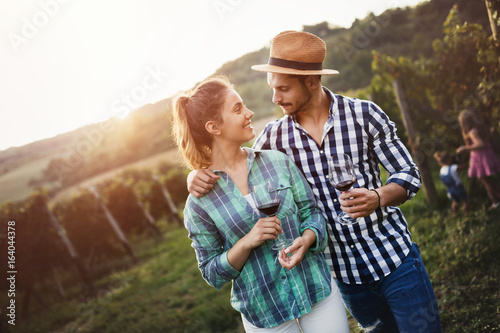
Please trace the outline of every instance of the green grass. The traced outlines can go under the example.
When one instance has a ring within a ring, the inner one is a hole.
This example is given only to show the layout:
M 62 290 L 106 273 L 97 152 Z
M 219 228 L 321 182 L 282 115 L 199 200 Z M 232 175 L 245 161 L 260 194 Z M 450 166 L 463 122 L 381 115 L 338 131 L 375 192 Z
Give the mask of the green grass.
M 5 173 L 0 175 L 0 187 L 3 191 L 0 191 L 0 204 L 9 201 L 15 201 L 23 199 L 29 196 L 29 195 L 34 189 L 28 184 L 31 178 L 40 176 L 43 168 L 45 168 L 48 161 L 52 156 L 49 158 L 42 158 L 27 162 Z
M 444 332 L 487 332 L 500 331 L 500 290 L 499 286 L 500 268 L 500 260 L 498 256 L 500 252 L 500 243 L 498 239 L 500 227 L 498 215 L 500 211 L 488 211 L 483 208 L 472 212 L 467 216 L 459 215 L 455 216 L 436 213 L 429 213 L 427 217 L 420 218 L 412 223 L 411 230 L 415 240 L 420 246 L 423 258 L 430 276 L 439 304 Z
M 169 225 L 164 232 L 166 238 L 160 242 L 149 239 L 136 239 L 132 241 L 135 253 L 139 258 L 139 264 L 133 265 L 127 256 L 98 267 L 99 272 L 111 272 L 94 279 L 98 297 L 90 298 L 86 296 L 78 279 L 66 282 L 67 296 L 65 302 L 53 296 L 54 288 L 38 286 L 40 293 L 49 304 L 49 308 L 43 308 L 32 300 L 30 318 L 18 319 L 15 327 L 9 326 L 10 332 L 97 332 L 101 333 L 126 332 L 242 332 L 240 316 L 229 304 L 230 285 L 218 291 L 206 284 L 197 267 L 196 259 L 185 230 Z M 430 210 L 425 203 L 424 196 L 421 191 L 414 199 L 404 204 L 402 208 L 407 218 L 414 241 L 418 243 L 438 300 L 444 332 L 491 332 L 500 331 L 500 290 L 498 283 L 500 276 L 500 243 L 498 239 L 500 232 L 500 209 L 488 212 L 485 196 L 479 199 L 467 216 L 460 214 L 454 216 L 449 212 L 449 202 L 440 210 Z M 350 318 L 351 332 L 358 332 L 355 320 Z
M 140 264 L 114 272 L 98 280 L 95 284 L 98 294 L 95 298 L 84 297 L 80 294 L 75 294 L 72 299 L 62 303 L 51 304 L 50 309 L 39 309 L 26 320 L 18 320 L 15 327 L 9 326 L 12 332 L 98 332 L 102 333 L 125 332 L 238 332 L 240 325 L 239 313 L 232 309 L 229 303 L 230 286 L 225 286 L 220 292 L 209 286 L 202 278 L 197 266 L 196 259 L 185 229 L 171 228 L 166 233 L 165 239 L 159 243 L 147 241 L 138 248 Z
M 413 239 L 418 245 L 438 300 L 443 332 L 500 332 L 500 259 L 498 255 L 500 251 L 500 209 L 488 210 L 490 203 L 481 185 L 462 176 L 469 195 L 469 212 L 465 215 L 461 210 L 457 215 L 452 214 L 444 185 L 437 179 L 435 183 L 440 197 L 441 209 L 431 210 L 427 205 L 423 191 L 419 191 L 415 198 L 401 206 L 407 220 Z

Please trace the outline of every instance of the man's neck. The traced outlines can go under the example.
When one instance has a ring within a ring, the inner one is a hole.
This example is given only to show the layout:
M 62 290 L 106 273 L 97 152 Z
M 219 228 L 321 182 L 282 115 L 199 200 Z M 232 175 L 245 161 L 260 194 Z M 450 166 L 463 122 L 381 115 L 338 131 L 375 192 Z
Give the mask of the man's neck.
M 312 97 L 310 105 L 308 105 L 307 109 L 297 113 L 295 119 L 318 144 L 321 144 L 322 135 L 324 126 L 329 116 L 329 112 L 331 103 L 331 98 L 330 94 L 321 88 L 317 95 Z

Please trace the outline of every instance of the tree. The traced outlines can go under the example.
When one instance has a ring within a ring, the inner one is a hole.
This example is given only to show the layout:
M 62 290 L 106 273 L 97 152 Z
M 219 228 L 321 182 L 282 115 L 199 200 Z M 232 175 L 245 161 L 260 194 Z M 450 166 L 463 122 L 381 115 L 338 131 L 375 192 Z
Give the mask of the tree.
M 43 286 L 48 277 L 53 276 L 53 266 L 63 266 L 68 260 L 68 255 L 56 230 L 52 226 L 45 202 L 46 194 L 42 192 L 33 192 L 31 196 L 25 200 L 14 203 L 10 202 L 0 207 L 0 219 L 3 231 L 7 235 L 8 225 L 11 232 L 10 237 L 0 237 L 1 258 L 4 263 L 9 262 L 3 256 L 10 252 L 9 267 L 4 271 L 13 271 L 15 275 L 16 295 L 23 293 L 22 307 L 20 312 L 20 316 L 27 316 L 32 297 L 45 308 L 48 302 L 39 295 L 39 291 Z M 2 287 L 7 280 L 1 282 Z
M 499 64 L 497 58 L 497 50 L 493 38 L 489 38 L 480 24 L 462 23 L 459 18 L 458 8 L 454 5 L 443 25 L 444 38 L 434 40 L 433 44 L 434 54 L 432 58 L 414 60 L 403 57 L 396 59 L 375 52 L 372 65 L 376 74 L 392 84 L 410 142 L 410 146 L 421 172 L 426 193 L 434 190 L 428 187 L 432 180 L 426 161 L 436 150 L 445 148 L 454 149 L 461 143 L 460 126 L 457 120 L 459 112 L 465 108 L 473 109 L 482 115 L 488 121 L 496 122 L 499 118 L 497 107 L 500 103 Z
M 434 74 L 428 90 L 433 106 L 442 113 L 448 110 L 452 110 L 457 113 L 465 107 L 476 107 L 476 99 L 476 89 L 481 81 L 481 70 L 483 65 L 480 57 L 485 55 L 490 45 L 487 35 L 480 24 L 460 23 L 458 8 L 454 5 L 443 25 L 444 38 L 441 40 L 437 39 L 433 42 L 434 54 L 434 61 L 430 63 L 427 70 L 429 75 Z
M 375 51 L 373 65 L 375 71 L 389 78 L 392 83 L 396 100 L 401 113 L 401 117 L 409 139 L 409 145 L 414 159 L 419 168 L 423 186 L 427 201 L 431 206 L 435 206 L 439 202 L 428 160 L 430 156 L 421 148 L 421 137 L 415 126 L 412 118 L 411 107 L 407 94 L 407 89 L 405 86 L 405 80 L 416 76 L 412 63 L 408 59 L 402 58 L 397 61 L 390 57 L 379 55 Z

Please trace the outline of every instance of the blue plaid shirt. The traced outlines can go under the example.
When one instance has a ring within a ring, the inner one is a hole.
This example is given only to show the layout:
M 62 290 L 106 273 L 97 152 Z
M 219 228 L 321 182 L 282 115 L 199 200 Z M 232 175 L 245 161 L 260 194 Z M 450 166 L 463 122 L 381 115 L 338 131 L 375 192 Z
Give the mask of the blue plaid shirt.
M 330 236 L 325 255 L 335 278 L 350 284 L 367 283 L 378 280 L 396 269 L 409 252 L 412 242 L 406 220 L 398 207 L 383 207 L 376 210 L 357 224 L 346 226 L 335 222 L 337 215 L 341 210 L 338 197 L 341 193 L 329 184 L 327 158 L 335 153 L 345 153 L 351 156 L 356 170 L 357 181 L 354 187 L 373 189 L 382 186 L 379 163 L 391 174 L 386 183 L 397 183 L 407 190 L 407 199 L 411 199 L 420 188 L 420 177 L 419 172 L 409 153 L 396 134 L 396 126 L 378 106 L 372 102 L 336 95 L 324 88 L 331 96 L 330 115 L 324 127 L 321 145 L 317 144 L 300 125 L 289 115 L 268 124 L 254 144 L 254 149 L 271 149 L 281 151 L 291 157 L 302 172 L 311 186 L 320 207 L 327 216 L 327 226 Z
M 258 327 L 272 327 L 284 322 L 297 318 L 311 311 L 313 305 L 325 298 L 331 293 L 331 274 L 323 252 L 327 244 L 327 235 L 324 217 L 317 205 L 309 185 L 291 159 L 278 151 L 256 151 L 245 147 L 248 155 L 248 186 L 262 184 L 267 180 L 273 181 L 281 199 L 278 215 L 286 237 L 292 239 L 299 237 L 308 228 L 316 234 L 316 241 L 305 255 L 300 265 L 290 270 L 283 268 L 277 258 L 278 251 L 271 248 L 273 242 L 269 241 L 252 250 L 241 272 L 232 267 L 228 262 L 227 253 L 239 239 L 248 234 L 259 218 L 265 217 L 262 213 L 254 210 L 228 175 L 222 171 L 213 171 L 221 176 L 210 193 L 199 200 L 190 194 L 187 201 L 184 213 L 186 226 L 196 255 L 203 278 L 211 285 L 218 289 L 228 282 L 233 281 L 231 303 L 234 308 L 243 314 L 248 321 Z

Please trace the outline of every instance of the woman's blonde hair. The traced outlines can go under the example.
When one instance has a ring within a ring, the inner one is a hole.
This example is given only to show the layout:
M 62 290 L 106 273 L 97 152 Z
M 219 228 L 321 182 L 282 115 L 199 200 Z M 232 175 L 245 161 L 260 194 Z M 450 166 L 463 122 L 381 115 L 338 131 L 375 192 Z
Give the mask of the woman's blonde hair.
M 475 128 L 483 141 L 490 142 L 491 140 L 490 132 L 488 127 L 480 115 L 476 111 L 465 109 L 460 112 L 459 116 L 459 120 L 461 127 L 462 131 L 462 135 L 466 143 L 468 142 L 469 138 L 469 132 Z
M 211 134 L 206 131 L 205 124 L 210 121 L 222 122 L 221 114 L 220 112 L 224 104 L 228 91 L 234 88 L 227 78 L 220 76 L 212 77 L 198 84 L 190 91 L 178 94 L 173 101 L 173 128 L 172 133 L 177 144 L 188 166 L 193 169 L 206 168 L 211 164 L 211 147 L 213 139 Z

